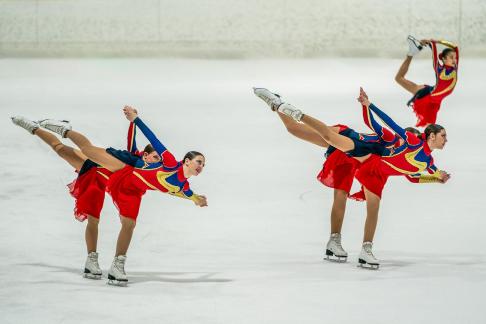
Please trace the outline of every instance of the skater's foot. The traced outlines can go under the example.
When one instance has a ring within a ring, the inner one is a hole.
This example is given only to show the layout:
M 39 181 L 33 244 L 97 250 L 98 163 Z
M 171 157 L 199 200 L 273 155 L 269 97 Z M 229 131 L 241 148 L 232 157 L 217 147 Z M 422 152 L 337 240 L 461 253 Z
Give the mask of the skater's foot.
M 364 242 L 362 246 L 362 249 L 359 256 L 359 266 L 364 268 L 371 269 L 375 270 L 379 268 L 380 263 L 379 262 L 374 256 L 372 252 L 372 242 Z
M 98 253 L 96 252 L 90 252 L 87 257 L 85 265 L 84 273 L 84 277 L 90 279 L 101 279 L 102 273 L 98 261 Z
M 415 55 L 423 49 L 423 47 L 420 42 L 420 41 L 413 37 L 414 36 L 409 35 L 407 38 L 407 42 L 409 46 L 409 50 L 407 54 L 407 56 L 413 57 Z
M 122 286 L 126 286 L 128 282 L 127 276 L 125 272 L 124 267 L 126 260 L 126 256 L 122 255 L 115 257 L 112 264 L 108 274 L 108 284 L 113 285 Z
M 264 101 L 268 104 L 272 111 L 276 111 L 278 108 L 282 103 L 281 99 L 279 95 L 271 92 L 268 89 L 264 88 L 256 88 L 254 87 L 253 89 L 256 96 L 263 100 Z
M 63 120 L 44 119 L 46 120 L 43 120 L 39 121 L 39 125 L 44 128 L 49 130 L 60 135 L 64 138 L 66 137 L 67 132 L 71 130 L 73 128 L 72 127 L 69 123 L 69 121 Z
M 326 249 L 326 260 L 340 262 L 346 262 L 347 260 L 348 254 L 343 248 L 341 244 L 341 234 L 339 233 L 331 233 L 330 238 L 327 244 Z
M 38 122 L 30 120 L 22 116 L 13 116 L 15 117 L 11 117 L 12 122 L 16 125 L 23 128 L 29 132 L 29 133 L 34 134 L 35 130 L 36 130 L 40 127 L 39 126 Z
M 301 118 L 302 120 L 303 115 L 302 111 L 301 111 L 297 109 L 293 106 L 287 103 L 284 103 L 280 105 L 277 110 L 279 112 L 292 118 L 296 121 L 300 122 Z

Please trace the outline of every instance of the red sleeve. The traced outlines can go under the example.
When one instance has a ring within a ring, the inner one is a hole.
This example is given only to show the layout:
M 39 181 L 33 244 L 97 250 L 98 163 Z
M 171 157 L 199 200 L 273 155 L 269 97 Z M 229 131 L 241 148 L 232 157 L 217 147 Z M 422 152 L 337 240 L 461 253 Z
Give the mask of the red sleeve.
M 163 165 L 169 168 L 174 168 L 178 166 L 178 162 L 171 152 L 167 151 L 169 150 L 165 150 L 162 154 L 162 161 Z
M 438 55 L 436 42 L 432 40 L 430 44 L 432 49 L 433 55 L 432 54 L 433 62 L 433 66 L 435 73 L 437 76 L 439 75 L 438 70 L 439 64 L 439 60 Z

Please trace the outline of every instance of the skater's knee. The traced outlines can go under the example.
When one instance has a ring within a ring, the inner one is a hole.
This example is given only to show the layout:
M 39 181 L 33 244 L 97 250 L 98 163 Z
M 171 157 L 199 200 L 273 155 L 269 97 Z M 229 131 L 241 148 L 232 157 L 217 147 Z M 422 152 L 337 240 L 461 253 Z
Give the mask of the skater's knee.
M 132 230 L 134 229 L 136 225 L 136 221 L 128 217 L 122 216 L 120 214 L 120 220 L 122 225 L 122 229 L 127 230 Z
M 88 226 L 93 227 L 97 227 L 99 223 L 99 219 L 95 217 L 90 215 L 89 217 L 88 215 Z
M 56 143 L 52 145 L 51 146 L 54 151 L 59 155 L 61 156 L 63 152 L 65 149 L 65 145 L 63 143 L 59 142 Z

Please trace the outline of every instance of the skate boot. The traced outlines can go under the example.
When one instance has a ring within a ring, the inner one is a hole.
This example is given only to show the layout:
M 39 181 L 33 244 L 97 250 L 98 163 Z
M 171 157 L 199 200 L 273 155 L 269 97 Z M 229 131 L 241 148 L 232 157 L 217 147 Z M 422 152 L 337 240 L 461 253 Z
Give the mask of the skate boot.
M 331 233 L 330 238 L 327 244 L 326 249 L 326 260 L 337 262 L 346 262 L 347 260 L 348 254 L 343 248 L 341 244 L 341 234 L 339 233 Z
M 282 103 L 281 99 L 279 95 L 271 92 L 268 89 L 264 88 L 256 88 L 254 87 L 253 89 L 256 96 L 258 97 L 267 103 L 270 107 L 272 111 L 276 111 L 277 109 Z
M 278 107 L 277 111 L 292 118 L 296 121 L 300 122 L 301 118 L 302 120 L 303 115 L 302 111 L 301 111 L 297 109 L 293 106 L 287 103 L 283 103 Z
M 125 263 L 126 259 L 126 256 L 122 255 L 121 255 L 114 258 L 113 262 L 108 274 L 108 284 L 113 285 L 122 286 L 126 286 L 128 282 L 128 281 L 124 268 Z
M 44 128 L 49 130 L 60 135 L 64 138 L 66 137 L 66 133 L 72 129 L 72 127 L 69 123 L 69 121 L 63 120 L 44 119 L 46 120 L 43 120 L 39 121 L 39 125 Z
M 372 242 L 364 242 L 362 246 L 362 249 L 359 256 L 359 267 L 375 270 L 379 268 L 380 263 L 379 262 L 374 256 L 372 252 Z
M 421 42 L 412 36 L 410 34 L 407 38 L 407 41 L 409 45 L 409 50 L 407 56 L 412 56 L 412 57 L 422 50 L 424 46 L 419 43 Z
M 11 117 L 12 122 L 16 125 L 23 128 L 29 132 L 29 133 L 34 134 L 35 130 L 36 130 L 40 127 L 39 126 L 38 122 L 30 120 L 22 116 L 13 116 L 15 117 Z
M 87 257 L 85 265 L 84 273 L 84 277 L 90 279 L 101 279 L 102 272 L 99 265 L 98 260 L 98 253 L 96 252 L 90 252 Z

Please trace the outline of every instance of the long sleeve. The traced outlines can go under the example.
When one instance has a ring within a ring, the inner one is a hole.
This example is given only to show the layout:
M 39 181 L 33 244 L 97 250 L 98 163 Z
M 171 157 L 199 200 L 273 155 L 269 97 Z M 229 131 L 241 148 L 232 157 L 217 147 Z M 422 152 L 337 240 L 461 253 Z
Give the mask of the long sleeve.
M 438 183 L 440 182 L 440 178 L 438 176 L 434 175 L 414 174 L 412 175 L 407 175 L 404 177 L 408 178 L 406 179 L 413 183 Z
M 364 106 L 364 110 L 366 110 L 366 115 L 363 111 L 363 115 L 369 118 L 372 129 L 376 133 L 381 136 L 383 136 L 379 134 L 385 134 L 384 127 L 377 122 L 371 113 L 375 113 L 377 117 L 381 119 L 384 124 L 396 134 L 402 138 L 402 139 L 407 140 L 407 135 L 405 130 L 397 124 L 385 113 L 378 108 L 374 104 L 370 104 L 368 107 Z
M 394 133 L 385 127 L 384 127 L 377 123 L 369 109 L 366 106 L 362 105 L 363 119 L 365 123 L 372 131 L 376 133 L 379 138 L 380 143 L 384 144 L 386 146 L 392 145 L 398 140 Z
M 162 157 L 164 166 L 172 168 L 177 166 L 178 162 L 175 158 L 159 140 L 155 135 L 141 119 L 138 116 L 134 121 L 135 125 L 139 128 L 150 143 L 158 154 Z
M 188 182 L 186 182 L 182 190 L 176 193 L 169 193 L 172 195 L 182 198 L 190 200 L 195 201 L 199 199 L 199 196 L 193 193 L 193 192 L 190 188 Z
M 133 154 L 139 153 L 136 145 L 136 127 L 134 123 L 132 122 L 130 122 L 127 138 L 127 151 L 128 151 Z
M 432 41 L 430 44 L 432 51 L 433 67 L 436 75 L 438 75 L 439 60 L 438 55 L 437 46 L 435 41 Z

